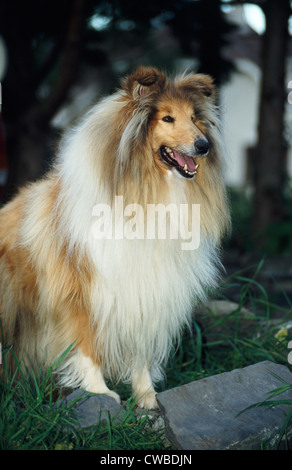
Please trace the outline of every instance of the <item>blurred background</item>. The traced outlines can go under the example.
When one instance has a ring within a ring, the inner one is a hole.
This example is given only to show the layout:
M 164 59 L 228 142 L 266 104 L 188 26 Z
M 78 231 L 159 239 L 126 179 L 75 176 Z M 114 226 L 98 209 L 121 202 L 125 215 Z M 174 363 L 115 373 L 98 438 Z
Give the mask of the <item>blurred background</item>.
M 237 0 L 153 0 L 142 3 L 136 0 L 30 0 L 24 1 L 0 0 L 0 66 L 1 96 L 0 161 L 0 191 L 1 203 L 8 201 L 20 186 L 39 177 L 48 169 L 63 130 L 81 116 L 97 99 L 115 90 L 121 77 L 139 64 L 153 65 L 172 73 L 188 69 L 213 75 L 219 91 L 218 97 L 227 162 L 225 176 L 230 198 L 233 222 L 233 233 L 224 245 L 224 258 L 228 273 L 265 259 L 262 269 L 262 277 L 268 286 L 271 278 L 276 278 L 288 295 L 292 294 L 292 145 L 292 13 L 290 0 L 257 0 L 248 2 Z

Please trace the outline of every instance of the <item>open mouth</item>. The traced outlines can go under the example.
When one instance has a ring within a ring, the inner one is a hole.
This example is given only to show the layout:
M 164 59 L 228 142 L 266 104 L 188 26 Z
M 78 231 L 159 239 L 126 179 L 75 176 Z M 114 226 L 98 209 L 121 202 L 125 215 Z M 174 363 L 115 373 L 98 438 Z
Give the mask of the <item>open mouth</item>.
M 199 166 L 192 157 L 182 154 L 166 146 L 162 146 L 160 149 L 160 153 L 163 160 L 169 165 L 174 167 L 180 174 L 186 178 L 193 178 L 197 172 Z

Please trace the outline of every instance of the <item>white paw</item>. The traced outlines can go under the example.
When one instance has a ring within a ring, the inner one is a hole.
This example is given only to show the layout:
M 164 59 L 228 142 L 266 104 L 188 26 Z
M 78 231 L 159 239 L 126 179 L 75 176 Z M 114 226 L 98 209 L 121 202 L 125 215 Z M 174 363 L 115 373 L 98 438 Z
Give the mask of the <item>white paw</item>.
M 147 392 L 142 395 L 143 394 L 137 395 L 141 397 L 137 402 L 137 406 L 142 407 L 140 408 L 154 409 L 158 408 L 158 404 L 156 399 L 156 395 L 154 391 L 150 391 L 152 392 Z
M 107 388 L 93 387 L 86 387 L 86 391 L 96 394 L 103 394 L 113 398 L 119 405 L 121 402 L 120 396 L 115 392 Z
M 112 391 L 108 390 L 110 391 L 104 392 L 104 393 L 109 396 L 113 398 L 114 398 L 115 401 L 119 404 L 121 403 L 121 399 L 119 395 L 116 392 Z

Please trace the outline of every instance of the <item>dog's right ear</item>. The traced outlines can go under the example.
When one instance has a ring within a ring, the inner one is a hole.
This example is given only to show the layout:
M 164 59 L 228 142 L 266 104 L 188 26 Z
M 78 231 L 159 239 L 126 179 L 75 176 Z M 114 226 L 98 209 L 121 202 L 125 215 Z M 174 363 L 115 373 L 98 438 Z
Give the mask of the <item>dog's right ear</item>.
M 216 91 L 213 81 L 213 79 L 211 76 L 203 74 L 190 74 L 184 76 L 178 77 L 177 84 L 181 90 L 186 92 L 192 95 L 197 95 L 199 94 L 207 98 L 214 98 Z
M 166 77 L 163 73 L 152 67 L 148 67 L 140 66 L 134 73 L 125 78 L 122 82 L 122 86 L 125 91 L 130 95 L 133 100 L 139 100 L 152 94 L 156 92 L 162 91 L 166 84 Z

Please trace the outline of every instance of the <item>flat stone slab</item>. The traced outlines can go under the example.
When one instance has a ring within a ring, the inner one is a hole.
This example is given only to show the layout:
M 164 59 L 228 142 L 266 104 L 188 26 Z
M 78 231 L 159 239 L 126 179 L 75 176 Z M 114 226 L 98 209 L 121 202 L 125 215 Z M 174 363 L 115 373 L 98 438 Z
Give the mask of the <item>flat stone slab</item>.
M 107 420 L 110 414 L 111 419 L 115 418 L 120 419 L 126 410 L 111 397 L 105 394 L 91 394 L 81 389 L 77 389 L 66 397 L 63 401 L 67 404 L 72 404 L 75 400 L 74 408 L 75 414 L 81 427 L 83 428 L 95 425 L 103 421 Z
M 268 398 L 270 392 L 284 384 L 271 374 L 275 374 L 292 385 L 292 374 L 287 367 L 267 361 L 263 361 L 254 365 L 202 379 L 158 394 L 157 399 L 165 419 L 167 437 L 176 449 L 193 450 L 259 449 L 262 441 L 277 435 L 283 425 L 288 406 L 278 405 L 271 409 L 260 407 L 250 409 L 238 415 L 244 409 Z M 292 399 L 292 389 L 274 398 L 277 399 Z

